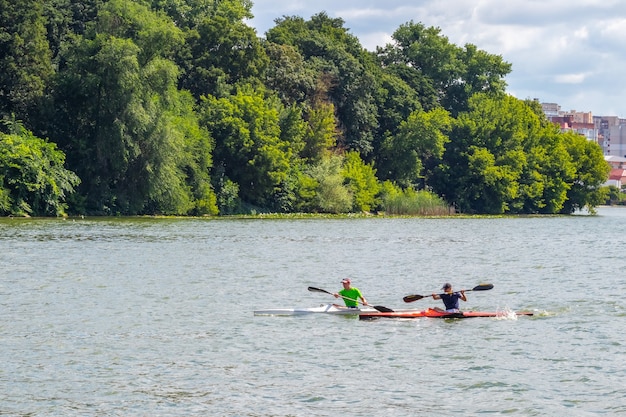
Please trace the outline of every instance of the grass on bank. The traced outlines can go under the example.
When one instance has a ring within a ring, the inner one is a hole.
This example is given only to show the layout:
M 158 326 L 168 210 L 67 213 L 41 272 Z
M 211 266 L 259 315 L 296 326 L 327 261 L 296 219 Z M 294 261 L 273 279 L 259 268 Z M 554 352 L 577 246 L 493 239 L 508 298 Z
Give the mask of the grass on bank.
M 446 216 L 455 214 L 454 208 L 449 206 L 439 197 L 433 193 L 424 190 L 418 191 L 411 189 L 405 189 L 400 193 L 396 193 L 386 196 L 383 203 L 385 214 L 390 215 L 427 216 Z

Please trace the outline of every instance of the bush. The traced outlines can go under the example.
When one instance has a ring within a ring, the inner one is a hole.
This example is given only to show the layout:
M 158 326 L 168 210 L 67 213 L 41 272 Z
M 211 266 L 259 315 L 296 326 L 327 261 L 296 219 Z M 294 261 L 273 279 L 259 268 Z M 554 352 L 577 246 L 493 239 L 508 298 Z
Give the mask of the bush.
M 410 215 L 433 216 L 440 216 L 449 215 L 454 213 L 454 209 L 450 207 L 439 197 L 435 194 L 426 190 L 417 191 L 411 188 L 400 190 L 386 182 L 384 186 L 385 190 L 383 198 L 383 208 L 386 214 L 395 215 Z

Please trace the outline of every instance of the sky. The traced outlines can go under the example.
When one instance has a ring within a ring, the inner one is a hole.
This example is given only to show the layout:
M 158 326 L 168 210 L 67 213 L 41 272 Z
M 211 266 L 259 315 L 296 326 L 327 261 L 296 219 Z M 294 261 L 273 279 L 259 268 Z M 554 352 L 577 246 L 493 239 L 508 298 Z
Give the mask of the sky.
M 499 55 L 512 65 L 512 71 L 506 78 L 508 93 L 520 99 L 535 98 L 541 102 L 558 103 L 564 111 L 592 112 L 594 116 L 618 116 L 626 119 L 626 9 L 622 0 L 252 0 L 254 18 L 247 23 L 256 29 L 259 36 L 264 37 L 266 31 L 275 25 L 274 19 L 284 16 L 300 16 L 307 20 L 323 10 L 332 18 L 342 18 L 348 31 L 357 37 L 365 48 L 372 51 L 393 41 L 391 35 L 403 24 L 411 21 L 440 28 L 442 33 L 451 43 L 461 46 L 470 43 L 491 54 Z

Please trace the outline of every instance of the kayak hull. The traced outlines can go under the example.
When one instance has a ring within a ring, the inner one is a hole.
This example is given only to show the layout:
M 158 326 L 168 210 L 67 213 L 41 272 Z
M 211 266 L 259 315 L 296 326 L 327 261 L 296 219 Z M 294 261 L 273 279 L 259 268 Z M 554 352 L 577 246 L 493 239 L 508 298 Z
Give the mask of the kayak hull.
M 255 316 L 289 316 L 300 315 L 319 314 L 344 315 L 358 315 L 366 313 L 373 313 L 378 311 L 374 309 L 366 307 L 356 308 L 348 308 L 332 304 L 327 304 L 317 307 L 305 308 L 277 309 L 255 310 L 254 313 Z
M 360 314 L 359 318 L 364 320 L 382 318 L 419 318 L 426 317 L 435 318 L 454 319 L 480 317 L 507 317 L 528 316 L 532 316 L 533 312 L 523 311 L 516 312 L 506 311 L 491 312 L 475 311 L 465 311 L 453 313 L 439 311 L 434 309 L 420 310 L 388 312 L 369 312 Z

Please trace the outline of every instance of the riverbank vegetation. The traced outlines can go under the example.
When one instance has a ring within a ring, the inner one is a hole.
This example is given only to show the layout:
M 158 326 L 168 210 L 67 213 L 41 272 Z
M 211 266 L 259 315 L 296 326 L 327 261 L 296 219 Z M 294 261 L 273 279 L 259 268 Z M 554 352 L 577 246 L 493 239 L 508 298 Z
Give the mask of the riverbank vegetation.
M 600 187 L 609 173 L 599 146 L 549 124 L 536 101 L 517 99 L 507 94 L 505 79 L 512 64 L 471 44 L 455 46 L 436 28 L 409 21 L 395 31 L 392 43 L 367 52 L 339 19 L 320 13 L 309 18 L 283 16 L 262 38 L 245 22 L 252 17 L 250 0 L 0 0 L 0 157 L 0 215 L 223 215 L 253 213 L 338 213 L 383 212 L 390 214 L 540 214 L 569 213 L 603 203 L 607 193 Z

